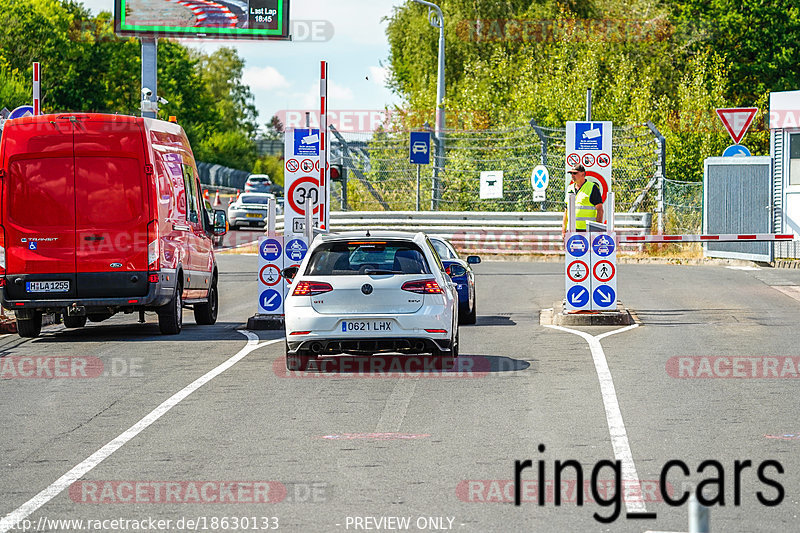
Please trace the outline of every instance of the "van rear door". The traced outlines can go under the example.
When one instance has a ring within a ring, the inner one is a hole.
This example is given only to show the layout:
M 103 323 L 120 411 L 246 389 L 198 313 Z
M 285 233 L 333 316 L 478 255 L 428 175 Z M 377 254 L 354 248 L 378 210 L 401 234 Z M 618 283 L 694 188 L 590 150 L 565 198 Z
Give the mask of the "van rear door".
M 147 225 L 150 219 L 150 197 L 148 181 L 149 175 L 145 173 L 145 146 L 139 121 L 117 121 L 110 117 L 103 119 L 78 120 L 75 126 L 75 191 L 77 251 L 76 262 L 78 298 L 140 296 L 147 293 L 147 248 L 148 244 Z
M 7 276 L 22 275 L 24 283 L 10 283 L 6 289 L 9 299 L 27 300 L 50 297 L 75 297 L 75 220 L 73 134 L 69 122 L 26 124 L 10 121 L 5 126 L 4 154 L 7 173 L 3 187 L 3 219 L 5 232 Z M 50 281 L 63 282 L 58 284 L 43 284 Z M 70 283 L 65 291 L 64 280 Z M 30 286 L 31 281 L 40 284 Z

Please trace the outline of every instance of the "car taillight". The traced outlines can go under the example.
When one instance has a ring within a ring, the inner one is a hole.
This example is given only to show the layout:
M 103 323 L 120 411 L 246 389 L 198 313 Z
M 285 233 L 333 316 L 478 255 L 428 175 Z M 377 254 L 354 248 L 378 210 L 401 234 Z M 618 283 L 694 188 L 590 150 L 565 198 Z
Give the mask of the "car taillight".
M 158 220 L 153 220 L 147 225 L 148 248 L 148 271 L 156 271 L 160 269 L 160 243 L 158 227 Z
M 296 286 L 292 294 L 294 296 L 312 296 L 332 291 L 333 287 L 329 284 L 324 282 L 306 281 L 300 281 Z
M 423 280 L 419 280 L 409 281 L 403 284 L 401 288 L 403 290 L 420 294 L 442 294 L 444 291 L 434 279 L 427 279 Z
M 6 265 L 5 242 L 5 235 L 4 228 L 0 225 L 0 275 L 4 275 L 6 270 Z
M 153 273 L 149 275 L 148 279 L 149 283 L 158 283 L 159 281 L 159 274 L 157 273 Z

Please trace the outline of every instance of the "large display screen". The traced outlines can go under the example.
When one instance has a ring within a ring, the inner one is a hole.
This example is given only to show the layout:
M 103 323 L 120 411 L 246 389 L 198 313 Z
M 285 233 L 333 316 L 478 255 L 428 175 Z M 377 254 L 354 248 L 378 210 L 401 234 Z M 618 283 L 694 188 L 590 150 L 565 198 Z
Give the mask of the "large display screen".
M 289 0 L 115 0 L 115 32 L 123 36 L 241 39 L 289 39 Z

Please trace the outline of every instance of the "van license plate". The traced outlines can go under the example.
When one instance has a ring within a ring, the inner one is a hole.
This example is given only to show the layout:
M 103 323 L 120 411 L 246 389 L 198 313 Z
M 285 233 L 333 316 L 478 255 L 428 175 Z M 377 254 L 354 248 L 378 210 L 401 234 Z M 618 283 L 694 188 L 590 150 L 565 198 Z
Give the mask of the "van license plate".
M 28 293 L 41 292 L 69 292 L 69 280 L 66 281 L 40 281 L 26 282 L 26 289 Z
M 343 321 L 341 327 L 341 332 L 362 332 L 366 331 L 375 332 L 392 332 L 392 321 Z

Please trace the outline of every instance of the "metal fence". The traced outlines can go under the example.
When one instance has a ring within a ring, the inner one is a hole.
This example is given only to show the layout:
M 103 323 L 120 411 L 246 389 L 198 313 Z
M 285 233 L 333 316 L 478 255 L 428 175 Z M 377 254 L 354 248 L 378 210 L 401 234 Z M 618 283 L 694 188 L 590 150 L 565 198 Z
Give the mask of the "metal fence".
M 663 179 L 663 199 L 665 225 L 664 234 L 702 234 L 703 194 L 703 183 Z
M 500 130 L 459 131 L 449 130 L 439 139 L 434 139 L 437 148 L 443 141 L 443 157 L 432 157 L 432 164 L 419 167 L 409 162 L 409 133 L 404 131 L 339 132 L 332 127 L 331 162 L 344 166 L 347 186 L 344 196 L 340 183 L 333 187 L 334 206 L 344 210 L 366 211 L 374 210 L 515 211 L 562 211 L 564 207 L 565 175 L 565 128 L 544 128 L 532 121 L 526 125 Z M 618 212 L 655 211 L 657 206 L 657 184 L 664 161 L 663 140 L 655 129 L 644 125 L 614 127 L 612 186 L 616 193 L 616 204 Z M 503 171 L 504 190 L 503 199 L 484 200 L 479 197 L 481 171 Z M 550 171 L 550 182 L 544 201 L 534 201 L 531 180 L 532 169 L 539 164 L 545 165 Z

